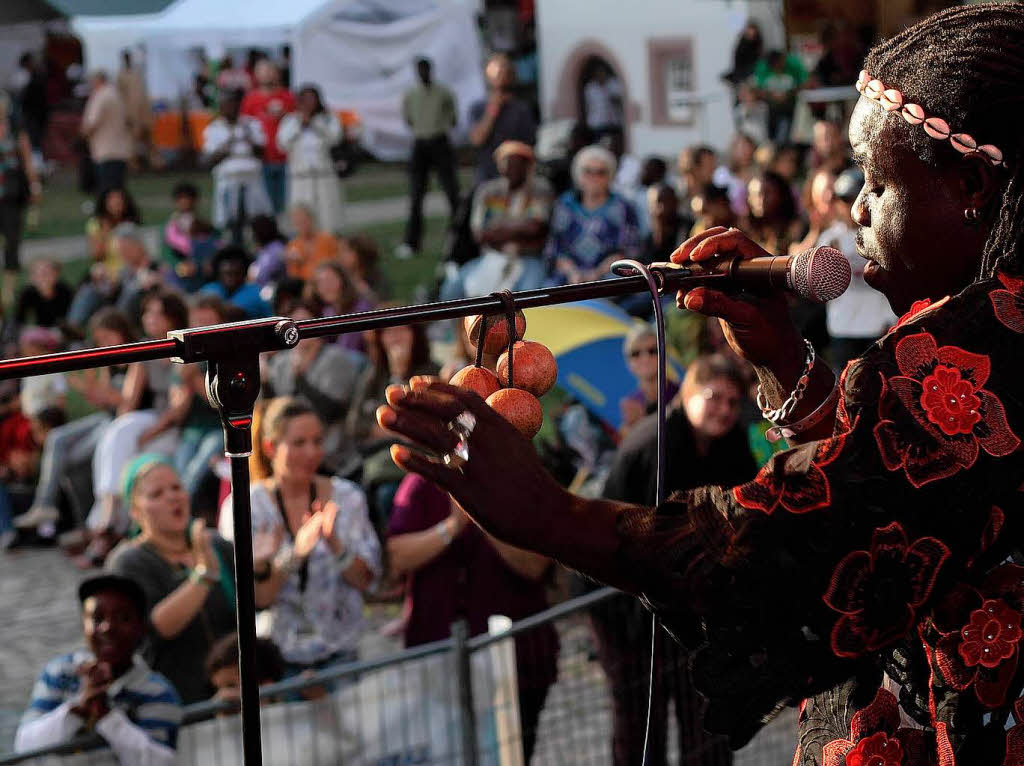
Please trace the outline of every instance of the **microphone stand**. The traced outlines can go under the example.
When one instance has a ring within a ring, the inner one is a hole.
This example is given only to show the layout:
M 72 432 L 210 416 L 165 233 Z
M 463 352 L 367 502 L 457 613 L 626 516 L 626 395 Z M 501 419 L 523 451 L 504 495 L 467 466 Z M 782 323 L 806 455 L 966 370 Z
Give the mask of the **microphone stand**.
M 178 363 L 207 362 L 206 388 L 210 403 L 218 409 L 225 437 L 225 453 L 230 461 L 235 553 L 236 603 L 241 689 L 241 714 L 244 763 L 248 766 L 262 766 L 258 678 L 255 666 L 255 615 L 248 458 L 252 451 L 251 425 L 254 405 L 260 390 L 259 353 L 294 348 L 301 339 L 361 332 L 414 323 L 457 318 L 479 314 L 505 314 L 505 303 L 496 295 L 393 308 L 298 322 L 281 317 L 170 331 L 165 339 L 0 361 L 0 380 L 162 359 Z M 579 284 L 511 293 L 516 308 L 529 308 L 650 291 L 648 278 L 638 272 L 633 275 Z M 661 294 L 687 284 L 690 288 L 721 276 L 692 273 L 687 267 L 661 265 L 649 267 Z

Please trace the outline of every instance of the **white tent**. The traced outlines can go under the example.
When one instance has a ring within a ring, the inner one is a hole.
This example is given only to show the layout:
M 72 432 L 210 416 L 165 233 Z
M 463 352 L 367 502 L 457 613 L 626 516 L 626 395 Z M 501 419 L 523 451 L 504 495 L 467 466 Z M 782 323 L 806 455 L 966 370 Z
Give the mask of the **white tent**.
M 401 93 L 415 81 L 413 59 L 421 55 L 433 60 L 434 79 L 452 89 L 457 98 L 460 116 L 460 131 L 464 134 L 471 104 L 485 97 L 479 40 L 472 12 L 464 5 L 447 4 L 386 23 L 355 21 L 326 8 L 298 31 L 293 49 L 293 82 L 318 82 L 328 103 L 354 109 L 359 113 L 364 125 L 363 145 L 380 158 L 404 157 L 411 143 L 400 113 Z
M 414 79 L 413 59 L 420 54 L 433 58 L 437 80 L 451 87 L 459 99 L 463 120 L 471 102 L 484 97 L 479 41 L 473 17 L 474 4 L 465 0 L 198 0 L 178 0 L 161 12 L 139 16 L 75 17 L 73 27 L 83 41 L 87 67 L 117 71 L 119 51 L 131 47 L 144 49 L 148 87 L 152 99 L 174 101 L 191 88 L 195 52 L 202 49 L 209 57 L 218 57 L 230 49 L 292 47 L 292 84 L 317 83 L 330 107 L 354 110 L 360 115 L 364 126 L 363 143 L 375 155 L 389 159 L 405 156 L 409 145 L 408 133 L 400 118 L 401 93 Z

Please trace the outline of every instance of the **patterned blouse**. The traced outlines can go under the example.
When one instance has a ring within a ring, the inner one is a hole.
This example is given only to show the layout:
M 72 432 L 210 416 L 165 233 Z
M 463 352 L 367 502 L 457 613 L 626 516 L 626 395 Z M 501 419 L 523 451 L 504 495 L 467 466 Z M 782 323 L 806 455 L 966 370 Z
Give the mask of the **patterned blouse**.
M 324 540 L 319 540 L 309 557 L 305 578 L 298 572 L 293 573 L 282 587 L 274 604 L 270 607 L 272 628 L 270 637 L 280 649 L 287 662 L 310 666 L 339 652 L 355 652 L 364 628 L 363 597 L 357 589 L 344 580 L 338 560 Z M 379 541 L 369 520 L 365 496 L 357 484 L 335 477 L 331 479 L 332 498 L 339 510 L 334 532 L 347 550 L 351 549 L 369 566 L 376 579 L 381 574 L 381 550 Z M 252 528 L 254 537 L 272 533 L 284 523 L 274 495 L 264 485 L 253 483 L 250 488 Z M 233 523 L 229 497 L 222 508 L 220 518 L 220 533 L 233 540 Z
M 799 742 L 793 766 L 1024 765 L 1024 663 L 1020 663 L 1024 601 L 1024 570 L 1019 555 L 1024 473 L 1024 386 L 1024 280 L 1002 274 L 933 304 L 922 300 L 867 352 L 845 368 L 834 436 L 774 455 L 753 481 L 735 488 L 705 487 L 676 495 L 659 508 L 628 510 L 619 521 L 624 553 L 647 577 L 641 591 L 669 629 L 693 647 L 695 682 L 709 698 L 704 724 L 740 746 L 784 705 L 799 705 Z M 698 618 L 703 628 L 695 642 L 690 628 Z
M 627 200 L 613 192 L 601 207 L 590 211 L 581 204 L 579 191 L 570 190 L 561 195 L 556 202 L 552 216 L 548 240 L 543 254 L 552 271 L 558 258 L 568 258 L 580 269 L 593 269 L 612 253 L 621 253 L 624 258 L 638 258 L 640 251 L 639 225 L 636 211 Z

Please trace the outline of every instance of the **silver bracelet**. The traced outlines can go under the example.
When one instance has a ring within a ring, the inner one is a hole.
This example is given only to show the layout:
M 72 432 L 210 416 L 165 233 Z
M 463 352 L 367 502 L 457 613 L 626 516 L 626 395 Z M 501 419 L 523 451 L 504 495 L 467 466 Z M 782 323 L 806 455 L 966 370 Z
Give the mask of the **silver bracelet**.
M 775 425 L 766 431 L 766 439 L 773 444 L 782 438 L 789 439 L 815 427 L 825 420 L 827 416 L 834 413 L 841 394 L 838 378 L 833 373 L 834 383 L 829 394 L 815 410 L 797 422 L 786 425 Z
M 792 413 L 805 394 L 816 359 L 816 354 L 812 343 L 804 338 L 805 347 L 807 351 L 803 373 L 798 380 L 794 389 L 786 400 L 776 409 L 769 408 L 760 382 L 757 389 L 756 402 L 761 411 L 764 418 L 775 425 L 779 425 L 785 422 Z

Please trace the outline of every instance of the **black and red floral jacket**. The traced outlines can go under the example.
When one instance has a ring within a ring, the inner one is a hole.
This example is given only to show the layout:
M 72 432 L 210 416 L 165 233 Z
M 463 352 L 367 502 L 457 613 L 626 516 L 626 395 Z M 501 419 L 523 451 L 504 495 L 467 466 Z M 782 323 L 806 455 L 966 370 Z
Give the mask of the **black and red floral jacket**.
M 834 437 L 776 454 L 753 481 L 735 488 L 705 487 L 675 496 L 660 507 L 624 513 L 619 524 L 624 554 L 646 573 L 644 597 L 679 639 L 693 643 L 693 621 L 702 626 L 693 661 L 695 682 L 708 698 L 706 728 L 729 735 L 734 746 L 742 745 L 784 705 L 800 705 L 799 740 L 793 766 L 1024 765 L 1024 662 L 1020 662 L 1024 605 L 1024 561 L 1016 553 L 1024 541 L 1024 280 L 1001 275 L 934 304 L 920 303 L 865 354 L 845 369 Z

